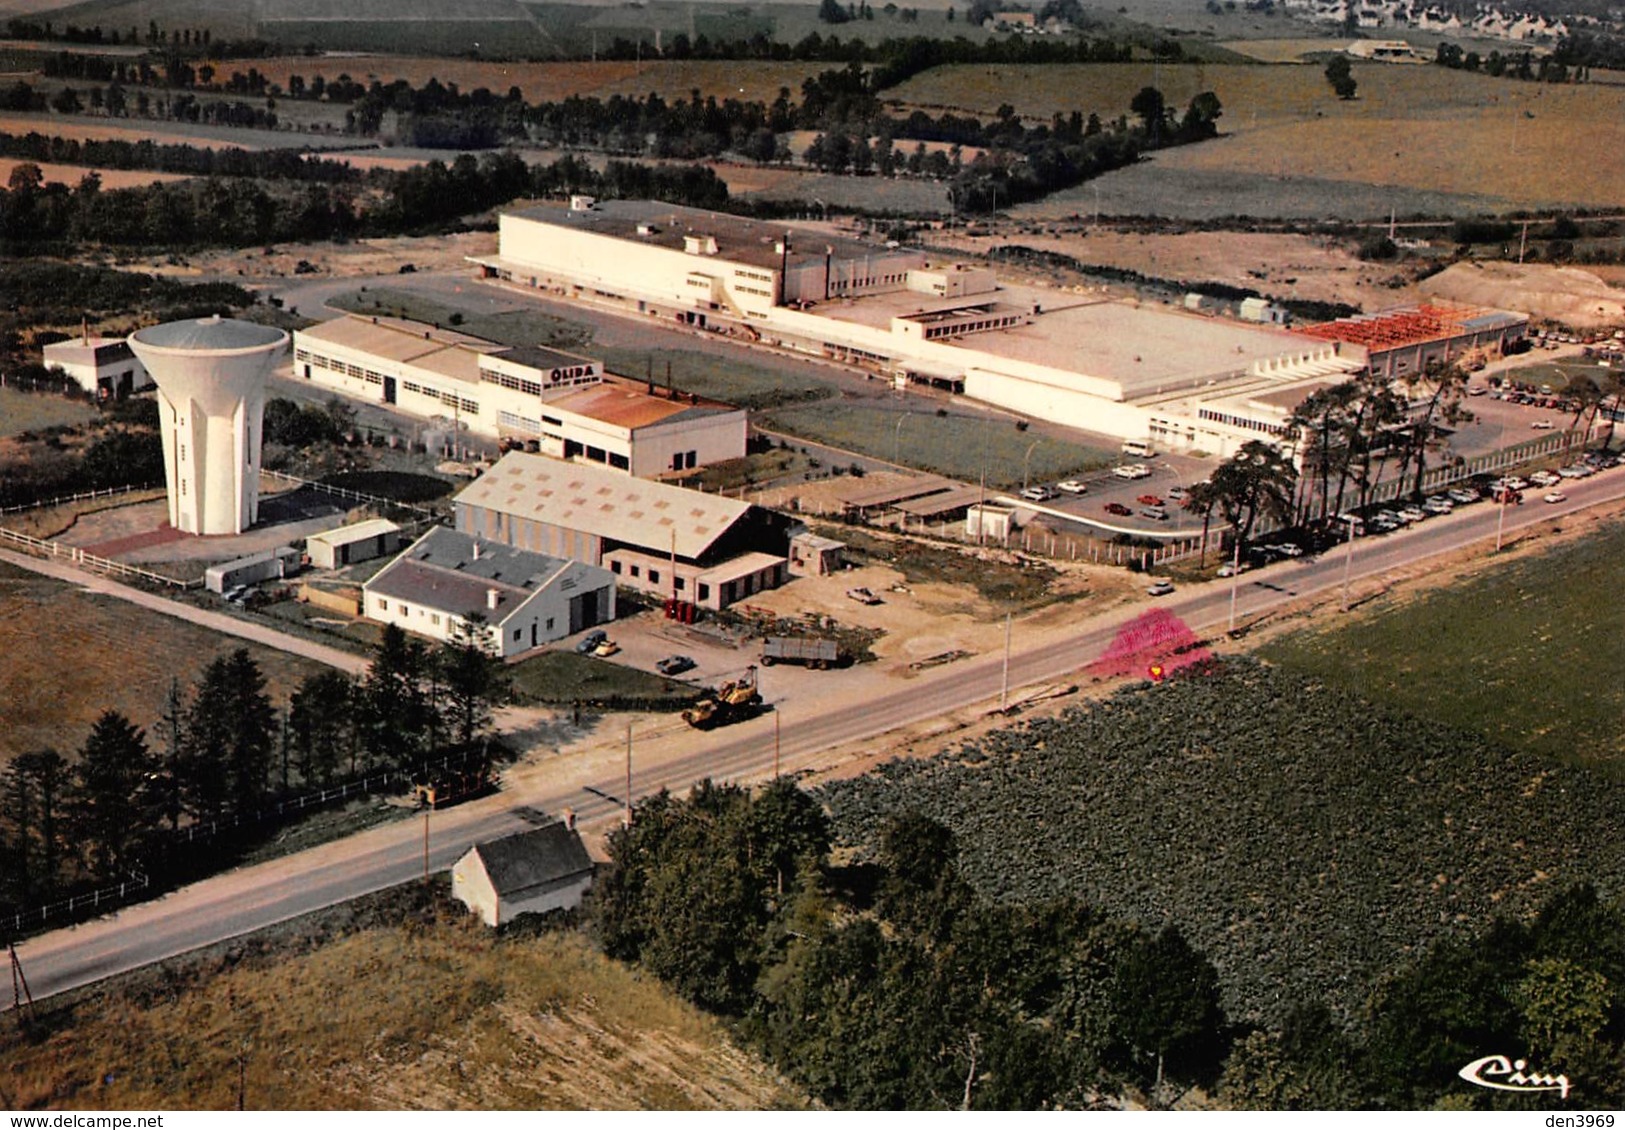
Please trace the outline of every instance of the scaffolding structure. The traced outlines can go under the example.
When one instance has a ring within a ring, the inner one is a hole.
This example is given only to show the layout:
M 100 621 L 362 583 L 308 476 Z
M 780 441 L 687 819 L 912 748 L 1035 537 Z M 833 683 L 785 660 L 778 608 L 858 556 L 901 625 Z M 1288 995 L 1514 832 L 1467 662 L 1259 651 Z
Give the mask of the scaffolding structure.
M 1357 315 L 1300 328 L 1296 332 L 1310 337 L 1362 346 L 1371 351 L 1383 351 L 1461 337 L 1474 332 L 1469 323 L 1496 312 L 1478 307 L 1434 302 L 1423 303 L 1367 315 Z

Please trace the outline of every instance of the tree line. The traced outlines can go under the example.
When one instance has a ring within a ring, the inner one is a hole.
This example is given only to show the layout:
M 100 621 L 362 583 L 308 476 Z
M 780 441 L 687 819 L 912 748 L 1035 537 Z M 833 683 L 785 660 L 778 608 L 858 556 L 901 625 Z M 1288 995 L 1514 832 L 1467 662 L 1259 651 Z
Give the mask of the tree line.
M 158 883 L 214 868 L 198 866 L 200 848 L 185 845 L 174 835 L 186 826 L 225 822 L 248 827 L 250 837 L 277 825 L 276 802 L 355 780 L 380 770 L 395 770 L 427 780 L 434 760 L 456 753 L 484 757 L 493 704 L 503 692 L 498 665 L 485 648 L 477 620 L 434 649 L 393 625 L 385 629 L 368 672 L 357 680 L 330 669 L 306 676 L 281 710 L 271 700 L 262 670 L 245 648 L 217 658 L 203 670 L 189 694 L 173 681 L 150 731 L 117 710 L 103 711 L 71 762 L 53 748 L 34 749 L 17 756 L 0 776 L 0 860 L 0 910 L 52 900 L 58 893 L 144 875 Z
M 992 899 L 961 876 L 954 833 L 925 816 L 902 811 L 888 817 L 874 861 L 836 864 L 827 817 L 817 800 L 782 779 L 755 792 L 704 781 L 682 800 L 663 792 L 637 805 L 630 825 L 609 836 L 610 867 L 588 899 L 588 924 L 607 955 L 646 967 L 688 1000 L 726 1019 L 736 1033 L 825 1105 L 863 1109 L 1027 1109 L 1093 1106 L 1130 1091 L 1163 1106 L 1200 1083 L 1229 1107 L 1294 1110 L 1429 1106 L 1445 1099 L 1477 1106 L 1527 1107 L 1539 1099 L 1464 1093 L 1457 1070 L 1495 1048 L 1522 1049 L 1544 1070 L 1568 1071 L 1591 1103 L 1625 1095 L 1625 910 L 1583 885 L 1556 891 L 1531 923 L 1497 921 L 1476 934 L 1448 939 L 1391 970 L 1365 1012 L 1349 1025 L 1312 999 L 1298 1003 L 1277 1028 L 1235 1023 L 1224 1013 L 1213 964 L 1171 923 L 1147 925 L 1111 919 L 1072 896 L 1034 902 Z

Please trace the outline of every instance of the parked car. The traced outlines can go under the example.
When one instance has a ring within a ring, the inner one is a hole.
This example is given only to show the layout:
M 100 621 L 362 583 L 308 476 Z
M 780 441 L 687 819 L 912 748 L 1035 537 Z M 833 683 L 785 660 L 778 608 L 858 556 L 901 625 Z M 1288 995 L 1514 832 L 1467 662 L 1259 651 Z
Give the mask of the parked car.
M 1188 490 L 1181 486 L 1176 486 L 1168 490 L 1168 498 L 1177 501 L 1183 501 L 1188 495 Z
M 1277 555 L 1292 558 L 1302 557 L 1304 550 L 1296 544 L 1284 542 L 1265 547 L 1271 552 Z
M 1550 430 L 1554 425 L 1548 420 L 1543 419 L 1532 422 L 1530 428 L 1537 430 Z
M 1446 496 L 1440 495 L 1428 497 L 1422 504 L 1423 509 L 1430 513 L 1440 515 L 1450 513 L 1454 508 L 1454 502 Z
M 1477 491 L 1466 488 L 1454 488 L 1447 492 L 1450 499 L 1460 505 L 1467 505 L 1480 500 L 1481 496 Z
M 1147 493 L 1139 496 L 1137 500 L 1142 506 L 1161 507 L 1165 505 L 1164 500 L 1160 497 L 1154 494 Z
M 1428 513 L 1417 506 L 1407 506 L 1399 511 L 1398 515 L 1401 520 L 1408 523 L 1423 521 L 1428 517 Z
M 1081 495 L 1087 492 L 1087 485 L 1079 480 L 1071 479 L 1058 482 L 1056 486 L 1059 491 L 1069 494 L 1077 495 Z
M 1141 516 L 1158 521 L 1167 521 L 1169 516 L 1166 510 L 1161 507 L 1155 506 L 1147 506 L 1141 508 L 1139 512 Z
M 247 591 L 248 586 L 239 584 L 224 591 L 222 595 L 223 600 L 230 603 L 237 603 Z
M 883 603 L 882 599 L 866 587 L 856 587 L 846 591 L 846 597 L 864 605 L 877 605 Z
M 618 644 L 612 640 L 604 639 L 593 649 L 592 654 L 597 657 L 606 658 L 615 655 L 621 650 Z
M 1148 587 L 1147 592 L 1149 596 L 1160 596 L 1169 594 L 1175 591 L 1175 587 L 1171 582 L 1164 580 L 1159 580 Z
M 1114 502 L 1110 502 L 1105 504 L 1103 508 L 1106 513 L 1118 516 L 1128 516 L 1132 514 L 1131 509 L 1122 503 Z
M 1540 486 L 1547 487 L 1553 486 L 1561 481 L 1561 475 L 1548 471 L 1542 470 L 1532 473 L 1529 477 L 1530 482 Z
M 592 630 L 577 643 L 575 649 L 578 654 L 586 655 L 594 653 L 599 646 L 607 641 L 607 633 L 602 630 Z
M 1150 477 L 1151 471 L 1145 464 L 1127 464 L 1115 467 L 1112 473 L 1117 477 L 1134 480 Z
M 1546 493 L 1543 497 L 1543 501 L 1547 503 L 1554 504 L 1561 503 L 1567 501 L 1567 496 L 1561 491 L 1554 490 Z
M 1025 488 L 1019 493 L 1022 499 L 1035 502 L 1042 502 L 1050 500 L 1056 497 L 1056 492 L 1048 486 L 1038 485 Z
M 657 671 L 661 674 L 667 676 L 673 676 L 687 671 L 695 667 L 695 662 L 691 657 L 684 655 L 673 655 L 660 659 L 655 665 Z
M 1238 575 L 1242 572 L 1246 571 L 1247 567 L 1244 563 L 1238 567 L 1235 562 L 1226 562 L 1218 568 L 1217 576 L 1221 578 L 1227 578 Z

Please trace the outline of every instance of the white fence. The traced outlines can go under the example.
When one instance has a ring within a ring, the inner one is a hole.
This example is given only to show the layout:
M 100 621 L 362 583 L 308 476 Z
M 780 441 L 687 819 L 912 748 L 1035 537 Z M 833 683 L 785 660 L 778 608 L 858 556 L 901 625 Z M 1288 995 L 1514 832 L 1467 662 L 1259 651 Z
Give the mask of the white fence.
M 11 544 L 36 555 L 64 561 L 74 566 L 126 578 L 136 578 L 181 589 L 190 589 L 203 585 L 201 580 L 184 581 L 135 566 L 90 554 L 82 549 L 0 528 L 0 544 Z
M 142 491 L 161 489 L 164 484 L 129 485 L 76 493 L 68 496 L 60 496 L 45 500 L 5 507 L 0 507 L 0 515 L 46 509 L 81 501 L 112 497 Z

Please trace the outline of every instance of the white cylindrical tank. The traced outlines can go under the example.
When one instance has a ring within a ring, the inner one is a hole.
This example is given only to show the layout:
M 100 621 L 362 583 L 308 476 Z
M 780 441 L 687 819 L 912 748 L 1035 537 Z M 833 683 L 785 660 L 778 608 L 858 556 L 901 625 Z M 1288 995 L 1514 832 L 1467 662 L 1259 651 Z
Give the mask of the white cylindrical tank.
M 130 346 L 157 384 L 171 526 L 186 533 L 209 535 L 241 533 L 256 521 L 262 421 L 266 377 L 285 351 L 289 334 L 273 327 L 217 316 L 166 323 L 136 331 L 129 339 Z

